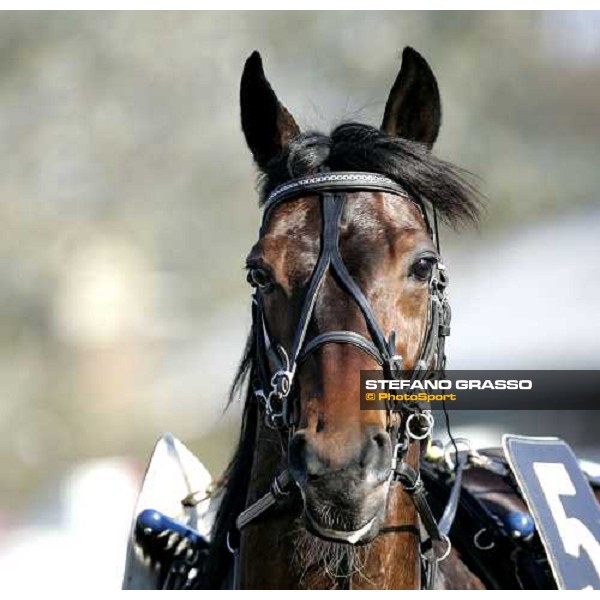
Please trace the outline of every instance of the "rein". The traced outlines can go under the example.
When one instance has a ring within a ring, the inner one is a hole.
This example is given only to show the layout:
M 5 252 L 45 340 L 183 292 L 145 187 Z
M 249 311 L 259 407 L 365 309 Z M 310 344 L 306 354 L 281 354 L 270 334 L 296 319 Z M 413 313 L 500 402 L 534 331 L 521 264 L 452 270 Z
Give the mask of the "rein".
M 322 219 L 320 253 L 308 284 L 291 347 L 287 349 L 270 335 L 260 288 L 254 292 L 252 313 L 256 362 L 256 371 L 250 384 L 254 394 L 263 409 L 266 424 L 290 439 L 300 419 L 299 401 L 294 394 L 294 386 L 299 365 L 312 353 L 327 344 L 350 344 L 365 352 L 381 366 L 387 379 L 402 379 L 408 372 L 403 370 L 403 357 L 396 351 L 396 332 L 392 331 L 386 336 L 364 294 L 348 271 L 340 254 L 339 243 L 340 222 L 349 192 L 372 191 L 389 193 L 414 203 L 419 209 L 429 233 L 439 252 L 437 215 L 433 206 L 431 220 L 424 204 L 410 197 L 404 189 L 393 180 L 379 174 L 358 172 L 335 172 L 317 174 L 292 180 L 278 187 L 270 194 L 265 203 L 260 235 L 264 234 L 273 210 L 282 204 L 308 195 L 318 196 Z M 394 448 L 391 467 L 391 479 L 400 483 L 413 499 L 425 533 L 422 537 L 422 554 L 426 567 L 427 587 L 433 587 L 437 563 L 447 557 L 451 548 L 448 534 L 456 513 L 464 463 L 458 459 L 452 491 L 441 521 L 437 522 L 428 504 L 419 471 L 404 462 L 410 444 L 429 438 L 433 427 L 433 418 L 430 411 L 421 409 L 417 402 L 403 403 L 399 408 L 387 406 L 388 431 Z M 451 314 L 445 291 L 448 281 L 444 265 L 440 262 L 435 266 L 429 285 L 427 324 L 415 368 L 409 374 L 412 381 L 435 378 L 445 370 L 445 338 L 449 335 Z M 307 333 L 317 299 L 326 277 L 330 270 L 342 289 L 358 306 L 364 318 L 370 339 L 354 331 L 327 331 L 307 340 Z M 293 489 L 293 479 L 286 469 L 275 478 L 268 493 L 237 516 L 236 527 L 240 531 L 267 511 Z M 355 532 L 336 532 L 338 540 L 356 544 Z M 437 541 L 446 543 L 443 553 L 434 552 Z

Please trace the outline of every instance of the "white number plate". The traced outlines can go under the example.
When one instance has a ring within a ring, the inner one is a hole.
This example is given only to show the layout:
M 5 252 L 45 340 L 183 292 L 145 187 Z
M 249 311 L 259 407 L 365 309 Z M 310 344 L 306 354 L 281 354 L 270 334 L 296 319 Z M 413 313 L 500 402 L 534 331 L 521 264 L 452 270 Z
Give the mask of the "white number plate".
M 510 465 L 532 514 L 547 554 L 559 589 L 600 589 L 600 507 L 592 492 L 588 481 L 580 469 L 575 456 L 568 444 L 557 438 L 538 438 L 510 435 L 505 435 L 503 439 L 504 450 Z

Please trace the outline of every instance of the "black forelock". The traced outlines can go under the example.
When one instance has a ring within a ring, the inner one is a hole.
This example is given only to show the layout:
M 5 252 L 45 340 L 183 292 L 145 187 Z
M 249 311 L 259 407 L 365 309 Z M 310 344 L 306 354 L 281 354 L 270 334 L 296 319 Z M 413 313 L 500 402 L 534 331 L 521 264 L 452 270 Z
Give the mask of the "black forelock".
M 416 200 L 429 202 L 438 212 L 441 218 L 451 224 L 476 222 L 481 204 L 480 195 L 472 180 L 472 175 L 466 171 L 434 156 L 424 144 L 391 136 L 372 126 L 354 123 L 346 123 L 335 128 L 329 136 L 314 132 L 303 133 L 292 140 L 286 149 L 263 169 L 260 188 L 262 204 L 274 188 L 294 178 L 323 171 L 361 171 L 381 174 L 397 182 Z

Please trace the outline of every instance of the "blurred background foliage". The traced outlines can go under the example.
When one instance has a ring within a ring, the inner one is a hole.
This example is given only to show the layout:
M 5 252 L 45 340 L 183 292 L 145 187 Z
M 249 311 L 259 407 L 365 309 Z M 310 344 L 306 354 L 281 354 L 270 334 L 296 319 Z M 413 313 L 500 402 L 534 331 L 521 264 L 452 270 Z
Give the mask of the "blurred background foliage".
M 217 475 L 234 447 L 239 406 L 224 414 L 227 390 L 249 326 L 249 296 L 241 267 L 259 226 L 254 170 L 239 127 L 238 86 L 243 63 L 252 50 L 260 49 L 273 87 L 304 128 L 326 130 L 347 119 L 378 124 L 405 45 L 412 45 L 427 58 L 438 78 L 444 109 L 443 129 L 435 153 L 476 173 L 489 203 L 478 232 L 445 233 L 456 319 L 450 351 L 450 366 L 521 366 L 597 368 L 600 359 L 597 276 L 599 263 L 600 13 L 453 12 L 290 12 L 104 13 L 0 13 L 0 376 L 0 530 L 28 517 L 51 484 L 87 459 L 120 455 L 141 466 L 158 434 L 169 429 L 187 442 Z M 598 419 L 572 417 L 574 441 L 593 441 Z M 540 433 L 555 434 L 557 418 L 529 420 Z M 506 426 L 524 428 L 520 415 Z M 483 415 L 477 427 L 489 426 L 490 415 Z

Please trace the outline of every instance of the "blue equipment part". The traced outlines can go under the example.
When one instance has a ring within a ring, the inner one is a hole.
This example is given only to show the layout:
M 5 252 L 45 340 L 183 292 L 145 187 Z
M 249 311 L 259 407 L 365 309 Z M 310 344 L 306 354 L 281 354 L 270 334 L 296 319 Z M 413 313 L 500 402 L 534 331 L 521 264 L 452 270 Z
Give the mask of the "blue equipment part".
M 501 515 L 499 515 L 506 531 L 514 538 L 528 539 L 535 531 L 535 524 L 533 518 L 528 512 L 516 511 L 511 511 Z
M 207 540 L 195 530 L 175 520 L 156 510 L 150 509 L 146 509 L 139 514 L 136 521 L 136 538 L 139 543 L 143 545 L 143 540 L 149 537 L 155 538 L 175 534 L 181 538 L 189 542 L 191 546 L 197 549 L 207 549 L 209 545 Z
M 136 518 L 134 535 L 136 542 L 146 556 L 155 564 L 161 565 L 163 574 L 165 568 L 169 573 L 177 564 L 182 563 L 188 567 L 199 567 L 204 557 L 208 554 L 209 544 L 207 539 L 194 529 L 154 509 L 145 509 Z

